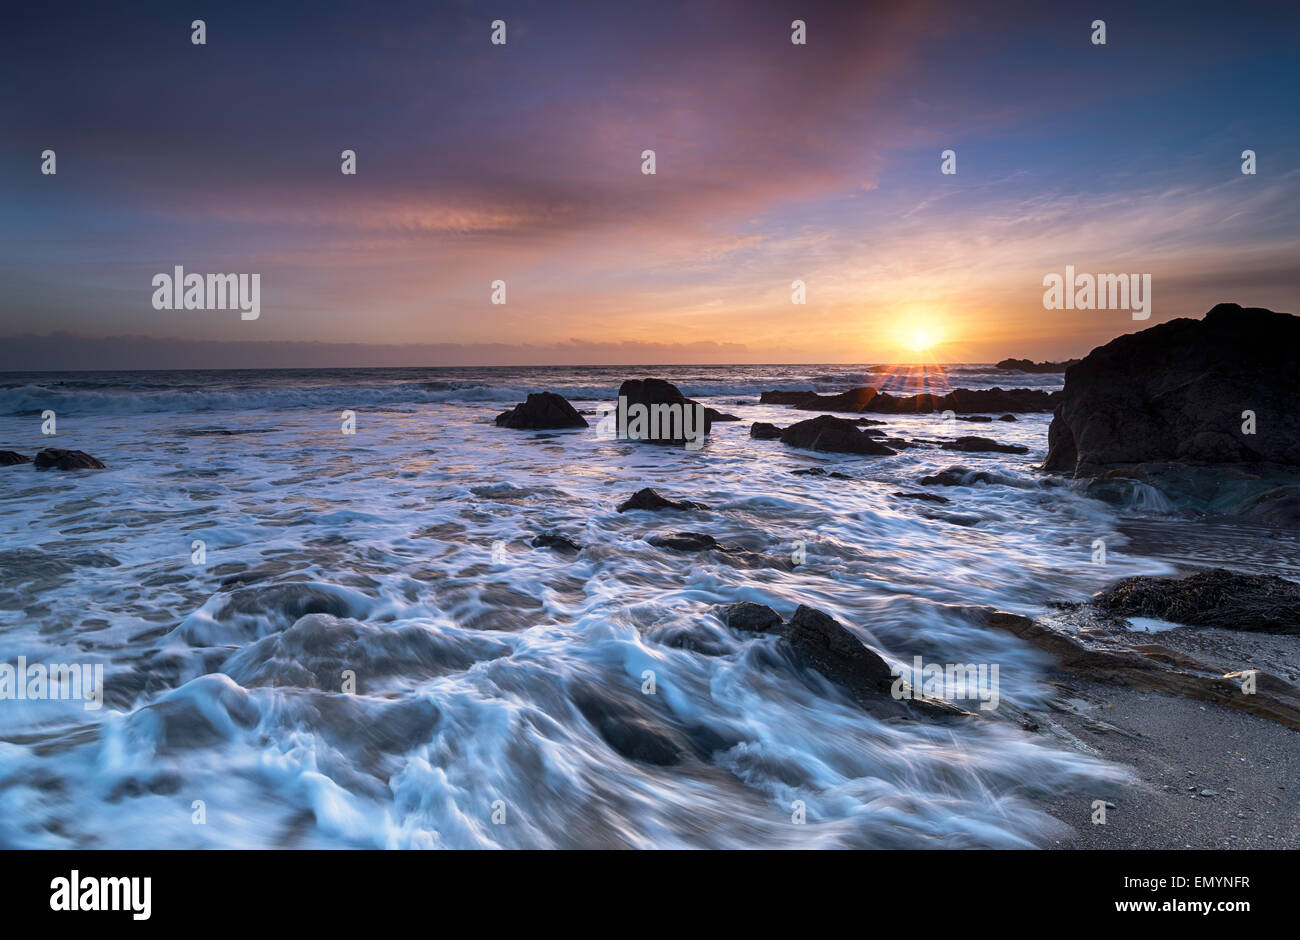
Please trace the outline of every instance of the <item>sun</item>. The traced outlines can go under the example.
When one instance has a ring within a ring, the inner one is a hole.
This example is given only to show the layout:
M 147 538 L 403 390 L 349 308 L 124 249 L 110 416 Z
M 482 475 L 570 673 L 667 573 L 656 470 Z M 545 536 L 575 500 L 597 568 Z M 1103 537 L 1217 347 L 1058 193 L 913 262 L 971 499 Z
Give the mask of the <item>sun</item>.
M 930 328 L 917 328 L 906 334 L 903 341 L 905 346 L 915 352 L 922 352 L 931 348 L 939 342 L 938 332 Z

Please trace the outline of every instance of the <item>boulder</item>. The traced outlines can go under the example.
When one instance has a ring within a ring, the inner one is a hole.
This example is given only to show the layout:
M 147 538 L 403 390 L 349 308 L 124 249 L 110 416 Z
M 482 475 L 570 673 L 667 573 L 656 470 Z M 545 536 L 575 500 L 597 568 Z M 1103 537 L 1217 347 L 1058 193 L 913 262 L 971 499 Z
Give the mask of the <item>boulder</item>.
M 12 451 L 0 451 L 0 466 L 8 466 L 31 462 L 32 458 L 26 456 Z
M 675 500 L 664 497 L 651 487 L 639 490 L 618 507 L 617 511 L 621 513 L 633 510 L 653 511 L 668 510 L 706 510 L 710 508 L 701 503 L 684 500 Z
M 690 532 L 683 532 L 667 535 L 652 535 L 647 537 L 646 541 L 658 547 L 685 552 L 696 552 L 708 550 L 730 551 L 727 547 L 718 542 L 715 538 L 707 534 Z
M 973 485 L 978 483 L 987 484 L 998 482 L 987 471 L 976 471 L 964 466 L 951 466 L 936 474 L 923 477 L 920 481 L 922 485 L 931 485 L 954 486 Z
M 588 423 L 563 396 L 552 392 L 529 393 L 526 401 L 497 416 L 495 422 L 498 426 L 516 429 L 553 429 L 587 427 Z
M 60 470 L 105 469 L 105 465 L 97 459 L 79 450 L 69 450 L 51 448 L 41 450 L 35 457 L 33 462 L 36 469 L 43 470 L 52 468 Z
M 1148 616 L 1188 625 L 1283 634 L 1300 634 L 1300 584 L 1272 575 L 1253 575 L 1214 569 L 1182 578 L 1131 577 L 1120 581 L 1095 596 L 1092 603 L 1108 612 L 1125 616 Z
M 854 422 L 828 415 L 823 415 L 816 418 L 798 422 L 785 429 L 780 436 L 781 442 L 789 446 L 819 451 L 871 455 L 894 455 L 896 451 L 875 440 L 860 429 Z
M 1030 450 L 1025 446 L 1001 444 L 988 438 L 974 436 L 964 436 L 942 444 L 941 449 L 972 453 L 989 452 L 1016 454 L 1027 454 Z
M 783 430 L 774 424 L 763 422 L 755 422 L 750 429 L 750 434 L 751 438 L 763 440 L 775 439 L 779 439 Z
M 1164 461 L 1216 463 L 1270 462 L 1296 467 L 1300 461 L 1300 334 L 1300 318 L 1266 309 L 1219 303 L 1200 320 L 1181 318 L 1118 338 L 1098 348 L 1066 371 L 1064 388 L 1049 429 L 1048 454 L 1043 468 L 1085 477 L 1119 465 Z M 1253 433 L 1247 433 L 1247 411 L 1253 413 Z
M 718 412 L 705 408 L 697 402 L 684 396 L 676 386 L 664 380 L 655 378 L 647 378 L 636 380 L 626 380 L 621 384 L 618 395 L 620 399 L 625 399 L 629 410 L 629 425 L 633 406 L 640 405 L 652 410 L 657 406 L 678 406 L 682 409 L 688 408 L 699 409 L 703 414 L 703 434 L 709 433 L 712 422 L 709 411 Z M 681 445 L 688 443 L 684 430 L 685 415 L 677 410 L 680 423 L 668 422 L 666 426 L 660 421 L 658 428 L 650 429 L 656 433 L 639 439 L 658 444 Z M 692 431 L 697 431 L 696 417 L 692 414 Z M 728 416 L 723 416 L 727 420 L 734 420 Z M 673 431 L 683 432 L 674 435 Z

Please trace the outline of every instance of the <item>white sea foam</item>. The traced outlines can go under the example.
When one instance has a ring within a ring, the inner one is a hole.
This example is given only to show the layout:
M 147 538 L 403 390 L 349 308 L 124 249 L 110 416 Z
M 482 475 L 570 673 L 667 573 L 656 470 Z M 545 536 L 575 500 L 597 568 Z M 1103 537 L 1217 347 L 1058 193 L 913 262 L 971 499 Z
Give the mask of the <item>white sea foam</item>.
M 1042 844 L 1051 822 L 1030 807 L 1034 796 L 1113 777 L 1119 772 L 992 719 L 940 724 L 878 720 L 816 674 L 799 669 L 773 637 L 734 634 L 719 621 L 714 606 L 752 599 L 788 617 L 801 602 L 831 613 L 892 662 L 998 662 L 1002 701 L 1021 707 L 1043 703 L 1042 658 L 1014 637 L 981 628 L 957 607 L 984 604 L 1031 612 L 1052 599 L 1082 599 L 1109 579 L 1089 558 L 1094 537 L 1113 541 L 1112 562 L 1123 557 L 1112 508 L 1038 479 L 1048 416 L 1033 415 L 979 432 L 1031 447 L 1029 456 L 958 455 L 923 446 L 886 459 L 814 454 L 747 437 L 752 419 L 788 424 L 809 414 L 756 404 L 762 388 L 809 386 L 827 367 L 768 367 L 726 378 L 687 368 L 682 389 L 745 420 L 717 425 L 700 454 L 596 438 L 595 428 L 554 435 L 497 429 L 491 416 L 535 387 L 612 394 L 633 369 L 505 374 L 508 384 L 423 389 L 430 377 L 369 375 L 238 389 L 239 376 L 224 375 L 225 389 L 181 388 L 135 375 L 136 389 L 7 387 L 0 396 L 0 445 L 28 453 L 47 445 L 86 449 L 110 469 L 70 475 L 0 467 L 0 658 L 105 662 L 106 707 L 94 713 L 39 701 L 0 715 L 0 845 L 369 847 L 702 846 L 1018 846 Z M 925 489 L 951 498 L 944 506 L 892 497 L 955 462 L 995 471 L 990 483 Z M 683 555 L 648 544 L 646 534 L 702 530 L 748 555 Z M 642 485 L 710 505 L 694 513 L 616 513 L 616 505 Z M 888 433 L 928 440 L 951 436 L 935 416 L 888 416 Z M 573 557 L 530 545 L 536 533 L 561 533 L 584 547 Z M 58 437 L 43 439 L 29 411 L 61 408 Z M 357 410 L 357 434 L 341 435 L 336 408 Z M 814 464 L 850 475 L 850 480 L 790 474 Z M 1124 557 L 1124 573 L 1164 572 L 1162 565 Z M 191 563 L 193 541 L 206 542 L 206 565 Z M 803 564 L 787 564 L 796 541 L 807 550 Z M 791 823 L 794 802 L 806 806 L 806 825 Z

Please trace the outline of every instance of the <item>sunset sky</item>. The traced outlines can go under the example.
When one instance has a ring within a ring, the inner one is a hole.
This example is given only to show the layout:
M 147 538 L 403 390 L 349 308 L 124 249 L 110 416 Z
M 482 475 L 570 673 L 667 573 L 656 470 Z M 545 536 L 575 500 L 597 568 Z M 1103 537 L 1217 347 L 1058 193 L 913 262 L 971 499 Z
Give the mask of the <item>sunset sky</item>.
M 1133 13 L 1129 4 L 874 4 L 789 2 L 425 3 L 157 3 L 12 6 L 0 44 L 0 303 L 0 368 L 244 364 L 252 347 L 281 341 L 282 365 L 363 364 L 870 362 L 909 360 L 918 331 L 939 344 L 923 353 L 947 362 L 1078 356 L 1117 335 L 1229 301 L 1296 312 L 1300 239 L 1300 6 L 1174 3 Z M 260 272 L 261 319 L 242 322 L 237 312 L 153 310 L 151 278 L 178 265 L 190 272 Z M 1045 311 L 1042 278 L 1069 265 L 1080 271 L 1152 274 L 1153 317 L 1136 324 L 1127 311 Z M 341 150 L 357 151 L 357 176 L 340 174 Z M 491 20 L 507 21 L 507 45 L 490 44 Z M 940 152 L 956 150 L 957 175 L 940 175 Z M 190 44 L 192 19 L 206 19 L 207 45 Z M 508 304 L 490 304 L 490 282 L 507 281 Z M 807 46 L 790 44 L 793 19 L 807 21 Z M 57 152 L 57 175 L 40 174 L 42 150 Z M 1108 44 L 1092 45 L 1090 22 L 1105 19 Z M 1257 152 L 1258 175 L 1241 174 L 1242 150 Z M 656 150 L 657 175 L 641 174 L 642 150 Z M 807 282 L 807 305 L 791 304 L 792 280 Z

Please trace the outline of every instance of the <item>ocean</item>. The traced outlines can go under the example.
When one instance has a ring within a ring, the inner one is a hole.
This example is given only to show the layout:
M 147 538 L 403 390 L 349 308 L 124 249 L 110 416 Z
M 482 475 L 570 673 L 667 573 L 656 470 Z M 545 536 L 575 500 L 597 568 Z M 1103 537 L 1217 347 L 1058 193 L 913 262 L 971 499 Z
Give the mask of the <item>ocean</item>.
M 1081 600 L 1122 575 L 1172 573 L 1170 562 L 1127 551 L 1124 510 L 1040 473 L 1050 414 L 984 424 L 943 422 L 938 415 L 870 415 L 887 434 L 923 442 L 888 458 L 814 453 L 748 437 L 752 421 L 788 424 L 815 414 L 757 402 L 764 389 L 838 391 L 865 383 L 895 393 L 993 387 L 1060 388 L 1060 374 L 1010 374 L 985 365 L 886 371 L 879 367 L 798 365 L 123 372 L 0 375 L 0 447 L 29 455 L 46 446 L 85 450 L 108 465 L 107 471 L 37 472 L 28 464 L 0 468 L 0 661 L 103 666 L 103 707 L 51 697 L 5 701 L 0 709 L 0 845 L 7 847 L 181 848 L 1026 847 L 1046 845 L 1060 825 L 1035 806 L 1043 796 L 1123 776 L 1122 769 L 988 715 L 955 722 L 878 719 L 789 657 L 773 636 L 735 634 L 718 619 L 717 606 L 755 600 L 788 618 L 801 603 L 829 613 L 902 671 L 915 662 L 998 665 L 1001 700 L 1019 709 L 1046 704 L 1045 657 L 1015 637 L 977 625 L 960 608 L 984 604 L 1033 616 L 1057 601 Z M 555 390 L 589 413 L 612 403 L 623 378 L 660 377 L 740 421 L 717 424 L 700 452 L 597 438 L 595 427 L 539 433 L 496 428 L 492 418 L 533 391 Z M 748 552 L 683 554 L 649 544 L 649 534 L 701 531 Z M 617 512 L 617 505 L 643 486 L 710 507 L 687 513 Z M 951 453 L 933 445 L 962 433 L 1029 447 L 1027 455 Z M 957 464 L 990 472 L 989 483 L 923 488 L 920 478 Z M 531 545 L 534 536 L 554 532 L 583 546 L 574 556 Z M 945 504 L 894 497 L 893 493 L 941 490 Z M 840 472 L 850 479 L 791 473 L 812 466 Z M 354 412 L 355 433 L 343 434 L 344 411 Z M 49 410 L 57 433 L 41 434 Z

